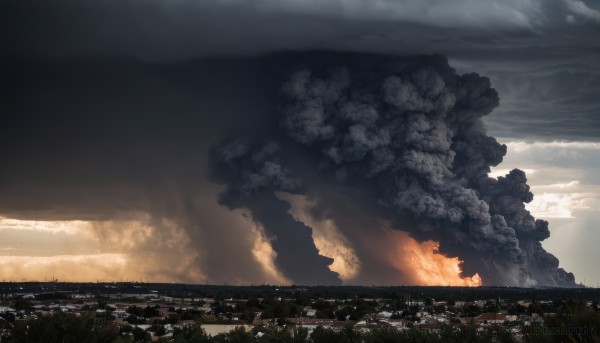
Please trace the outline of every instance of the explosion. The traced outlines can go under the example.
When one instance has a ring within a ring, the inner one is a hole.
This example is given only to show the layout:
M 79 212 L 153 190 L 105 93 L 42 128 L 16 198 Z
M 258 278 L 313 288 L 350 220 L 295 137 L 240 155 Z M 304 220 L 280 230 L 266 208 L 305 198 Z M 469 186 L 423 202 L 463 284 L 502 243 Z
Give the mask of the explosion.
M 336 227 L 356 249 L 356 255 L 363 274 L 368 272 L 366 260 L 374 261 L 384 248 L 372 249 L 362 246 L 361 240 L 384 233 L 377 224 L 387 220 L 397 232 L 406 231 L 412 240 L 405 239 L 401 248 L 404 257 L 400 259 L 411 268 L 395 268 L 421 284 L 466 285 L 492 284 L 520 285 L 574 286 L 574 275 L 558 267 L 558 260 L 542 248 L 541 241 L 549 237 L 548 222 L 534 219 L 524 205 L 533 199 L 524 172 L 517 169 L 497 178 L 489 178 L 490 168 L 502 162 L 507 147 L 486 134 L 481 118 L 491 112 L 499 103 L 498 95 L 487 78 L 475 74 L 457 75 L 442 55 L 403 57 L 339 53 L 313 53 L 285 59 L 288 65 L 276 59 L 261 65 L 261 74 L 267 74 L 274 102 L 269 118 L 256 127 L 239 128 L 238 137 L 215 144 L 210 153 L 212 181 L 226 186 L 218 201 L 232 210 L 246 209 L 251 220 L 262 226 L 276 253 L 275 263 L 284 276 L 298 283 L 339 284 L 342 278 L 334 270 L 348 270 L 334 261 L 345 251 L 326 257 L 316 245 L 313 223 L 326 222 Z M 310 220 L 299 220 L 290 213 L 291 201 L 277 197 L 278 192 L 305 196 L 314 204 L 309 211 Z
M 411 270 L 415 273 L 419 285 L 432 286 L 436 285 L 459 286 L 468 286 L 473 287 L 482 285 L 481 277 L 476 272 L 472 277 L 459 277 L 462 273 L 461 264 L 463 263 L 457 257 L 449 258 L 439 253 L 439 242 L 427 241 L 421 243 L 411 240 L 401 247 L 405 254 L 405 263 L 411 266 Z
M 389 264 L 395 273 L 402 276 L 390 281 L 395 284 L 430 286 L 463 286 L 474 287 L 483 285 L 482 279 L 477 272 L 470 276 L 463 273 L 462 266 L 463 261 L 456 257 L 449 257 L 439 252 L 439 243 L 431 240 L 419 242 L 404 231 L 396 230 L 388 226 L 384 226 L 381 236 L 380 241 L 369 241 L 368 244 L 372 244 L 377 248 L 385 251 L 379 263 L 381 265 Z

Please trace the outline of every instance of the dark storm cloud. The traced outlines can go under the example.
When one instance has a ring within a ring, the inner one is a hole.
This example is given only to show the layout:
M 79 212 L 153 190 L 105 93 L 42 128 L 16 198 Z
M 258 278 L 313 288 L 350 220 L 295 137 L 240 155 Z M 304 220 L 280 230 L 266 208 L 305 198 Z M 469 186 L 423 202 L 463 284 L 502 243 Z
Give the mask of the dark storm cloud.
M 598 61 L 600 57 L 600 43 L 596 38 L 600 31 L 600 9 L 596 2 L 573 0 L 482 1 L 464 0 L 450 2 L 437 0 L 419 1 L 270 1 L 195 1 L 127 0 L 79 1 L 55 0 L 40 2 L 9 0 L 0 4 L 0 24 L 4 33 L 3 47 L 8 56 L 130 56 L 147 61 L 179 61 L 200 56 L 255 55 L 284 50 L 320 49 L 402 54 L 441 53 L 467 70 L 476 70 L 486 75 L 490 74 L 503 99 L 495 119 L 490 120 L 490 128 L 495 135 L 520 138 L 525 135 L 542 139 L 597 140 L 600 134 L 596 127 L 600 102 L 594 95 L 600 87 Z M 549 71 L 543 76 L 536 71 L 545 68 Z M 514 96 L 514 89 L 520 89 L 518 96 Z
M 285 54 L 273 57 L 235 58 L 230 56 L 259 56 L 276 51 L 317 49 L 402 54 L 443 53 L 464 72 L 477 71 L 490 74 L 494 85 L 499 82 L 500 106 L 488 122 L 494 135 L 523 138 L 597 139 L 599 71 L 598 10 L 593 3 L 574 0 L 536 1 L 408 1 L 345 2 L 257 1 L 80 1 L 56 0 L 36 2 L 10 0 L 0 3 L 0 28 L 3 32 L 1 126 L 0 214 L 23 218 L 66 219 L 113 219 L 133 211 L 144 211 L 160 217 L 174 217 L 205 253 L 207 273 L 215 281 L 236 276 L 236 270 L 245 270 L 248 278 L 260 273 L 249 253 L 250 245 L 245 230 L 212 207 L 220 190 L 205 180 L 208 145 L 231 136 L 245 135 L 249 142 L 256 142 L 266 134 L 289 152 L 289 137 L 302 144 L 323 145 L 307 158 L 311 162 L 321 153 L 330 160 L 318 168 L 339 164 L 350 166 L 337 169 L 333 180 L 342 180 L 357 169 L 370 178 L 388 170 L 398 157 L 390 150 L 397 122 L 383 128 L 373 125 L 382 119 L 369 103 L 374 93 L 398 111 L 442 113 L 453 105 L 458 118 L 448 120 L 460 130 L 483 132 L 480 120 L 469 120 L 496 106 L 489 96 L 473 114 L 469 94 L 447 93 L 427 67 L 409 79 L 381 71 L 387 78 L 373 81 L 364 75 L 351 79 L 365 83 L 361 96 L 345 103 L 332 123 L 327 111 L 349 87 L 343 67 L 335 70 L 327 82 L 317 83 L 311 75 L 313 65 L 339 67 L 338 55 Z M 407 150 L 402 156 L 402 165 L 431 183 L 451 177 L 444 168 L 454 157 L 447 146 L 456 132 L 418 112 L 406 117 L 407 140 L 419 151 L 435 152 L 436 158 Z M 415 202 L 423 188 L 415 182 L 399 200 L 408 211 L 458 220 L 462 214 L 451 207 L 478 203 L 473 191 L 440 190 L 443 201 Z M 244 192 L 251 197 L 260 189 L 305 192 L 304 188 L 288 187 L 284 165 L 264 162 L 251 179 L 227 179 L 240 203 L 223 202 L 233 208 L 246 207 Z M 486 135 L 472 134 L 453 142 L 462 149 L 456 157 L 472 154 L 473 168 L 485 168 L 500 161 L 504 152 Z M 500 216 L 508 212 L 500 209 L 489 218 L 493 236 L 511 236 Z M 299 162 L 281 157 L 304 180 L 318 177 Z M 484 90 L 490 86 L 475 76 L 464 76 L 465 83 Z M 360 55 L 363 64 L 378 63 L 379 57 Z M 317 265 L 326 266 L 327 261 L 310 250 Z M 529 255 L 541 248 L 533 242 L 522 254 Z M 456 77 L 443 65 L 443 81 Z M 245 262 L 234 270 L 227 264 L 229 259 Z M 292 79 L 282 86 L 292 68 L 300 66 Z M 451 195 L 463 203 L 444 203 Z M 275 118 L 277 101 L 284 116 Z M 485 211 L 475 205 L 469 215 Z M 276 199 L 270 199 L 272 206 L 284 208 Z M 411 64 L 422 65 L 422 60 L 407 59 Z M 219 258 L 223 251 L 230 253 L 230 259 Z M 461 110 L 460 98 L 470 105 Z M 398 180 L 401 188 L 411 180 Z M 504 246 L 516 246 L 509 238 Z M 245 239 L 228 240 L 237 234 Z M 265 224 L 257 213 L 253 219 Z M 340 137 L 339 128 L 349 129 Z M 382 93 L 371 89 L 375 83 Z M 356 70 L 369 70 L 364 64 Z
M 240 113 L 240 107 L 252 109 L 257 106 L 255 91 L 243 82 L 245 73 L 237 73 L 234 67 L 220 68 L 232 72 L 215 79 L 212 63 L 205 63 L 196 68 L 185 66 L 163 68 L 127 59 L 81 59 L 69 60 L 18 61 L 2 67 L 2 87 L 0 153 L 3 160 L 0 175 L 0 215 L 13 218 L 48 220 L 80 220 L 115 221 L 115 232 L 119 232 L 119 220 L 133 220 L 136 213 L 149 213 L 152 223 L 161 223 L 164 218 L 185 230 L 200 255 L 198 264 L 209 281 L 218 283 L 227 282 L 261 283 L 265 276 L 251 253 L 254 242 L 246 224 L 216 202 L 218 188 L 205 180 L 208 145 L 231 126 L 229 118 Z M 258 117 L 252 110 L 244 110 L 255 123 Z M 232 86 L 229 81 L 233 73 L 240 87 Z M 195 81 L 190 86 L 188 77 Z
M 148 60 L 178 60 L 204 55 L 263 53 L 283 49 L 326 49 L 406 53 L 443 53 L 455 57 L 512 58 L 523 57 L 552 59 L 571 54 L 569 49 L 588 50 L 598 45 L 589 33 L 597 31 L 596 9 L 586 6 L 587 10 L 581 10 L 582 6 L 568 6 L 573 3 L 585 3 L 575 0 L 529 1 L 483 1 L 461 0 L 450 3 L 438 0 L 420 1 L 347 1 L 343 3 L 335 1 L 202 1 L 135 1 L 82 1 L 53 0 L 43 2 L 3 1 L 3 25 L 8 31 L 10 49 L 34 54 L 59 55 L 101 54 L 134 56 Z M 569 15 L 573 17 L 572 23 L 566 19 Z
M 506 69 L 481 71 L 490 76 L 494 85 L 502 96 L 502 104 L 494 117 L 487 121 L 488 127 L 495 135 L 502 137 L 519 137 L 523 139 L 556 139 L 565 140 L 576 139 L 597 141 L 600 135 L 600 115 L 600 105 L 597 94 L 600 94 L 600 72 L 596 67 L 581 63 L 582 64 L 552 65 L 543 67 L 532 65 L 529 70 L 511 71 Z

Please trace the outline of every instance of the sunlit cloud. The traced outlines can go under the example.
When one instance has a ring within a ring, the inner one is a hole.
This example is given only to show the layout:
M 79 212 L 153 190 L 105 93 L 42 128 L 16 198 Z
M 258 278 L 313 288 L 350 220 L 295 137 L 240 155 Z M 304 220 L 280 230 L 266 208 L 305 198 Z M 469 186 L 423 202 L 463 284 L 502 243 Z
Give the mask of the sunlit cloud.
M 600 151 L 600 143 L 588 141 L 509 141 L 504 143 L 508 146 L 508 153 L 503 163 L 489 173 L 490 178 L 506 175 L 513 167 L 518 167 L 526 172 L 531 191 L 534 195 L 533 201 L 525 205 L 534 217 L 545 218 L 559 218 L 572 219 L 577 216 L 576 212 L 584 210 L 594 210 L 593 200 L 600 197 L 600 188 L 595 180 L 589 179 L 589 174 L 583 166 L 577 166 L 577 163 L 584 163 L 594 158 Z
M 254 242 L 252 249 L 252 254 L 262 267 L 266 274 L 263 283 L 271 284 L 286 285 L 292 284 L 292 281 L 284 276 L 278 269 L 275 263 L 275 261 L 277 254 L 273 249 L 262 228 L 254 224 L 253 230 L 255 235 Z
M 507 145 L 509 152 L 513 152 L 518 153 L 535 149 L 569 149 L 592 150 L 600 150 L 600 143 L 596 142 L 584 141 L 551 141 L 547 142 L 541 141 L 535 141 L 531 142 L 523 141 L 509 141 L 503 144 Z M 499 141 L 503 141 L 500 138 Z
M 204 283 L 209 280 L 203 268 L 205 265 L 203 251 L 191 238 L 188 233 L 174 221 L 166 218 L 154 217 L 146 213 L 136 212 L 127 215 L 118 220 L 92 221 L 56 221 L 24 220 L 0 217 L 0 231 L 13 238 L 17 232 L 19 238 L 4 243 L 0 242 L 0 263 L 4 264 L 0 271 L 0 275 L 13 280 L 28 279 L 44 279 L 43 268 L 52 270 L 64 280 L 71 280 L 67 275 L 74 275 L 73 280 L 81 275 L 80 281 L 95 280 L 109 281 L 128 280 L 141 280 L 163 282 L 177 282 Z M 292 282 L 281 274 L 274 262 L 276 255 L 262 229 L 249 220 L 243 214 L 238 213 L 241 221 L 248 226 L 251 245 L 250 257 L 255 259 L 259 273 L 248 275 L 231 276 L 226 279 L 212 280 L 212 282 L 227 282 L 233 284 L 245 284 L 262 281 L 274 284 L 288 284 Z M 105 268 L 117 268 L 114 273 L 104 272 Z M 52 241 L 49 245 L 44 235 L 49 235 Z M 16 268 L 20 263 L 26 264 L 27 268 Z M 62 268 L 65 272 L 57 272 Z M 99 271 L 94 275 L 93 270 Z
M 94 255 L 64 255 L 48 257 L 30 256 L 0 256 L 0 273 L 4 281 L 40 281 L 53 279 L 57 279 L 61 281 L 81 282 L 127 280 L 138 280 L 144 276 L 127 268 L 128 262 L 127 256 L 120 254 L 96 254 Z
M 591 208 L 587 204 L 591 199 L 590 194 L 580 193 L 568 193 L 564 194 L 558 193 L 537 193 L 534 197 L 533 201 L 525 205 L 534 217 L 547 218 L 574 218 L 573 212 L 576 210 L 587 209 Z
M 578 280 L 597 280 L 598 276 L 596 269 L 581 261 L 580 256 L 595 256 L 597 250 L 595 246 L 582 243 L 598 241 L 598 232 L 595 227 L 600 211 L 600 180 L 598 172 L 600 152 L 600 142 L 588 141 L 531 141 L 499 138 L 499 142 L 506 144 L 508 151 L 502 163 L 489 175 L 498 176 L 514 168 L 526 169 L 528 182 L 534 195 L 533 201 L 525 205 L 534 217 L 549 220 L 551 236 L 543 242 L 543 246 L 561 260 L 561 266 L 575 274 Z M 578 21 L 584 19 L 579 15 Z
M 90 229 L 90 223 L 85 221 L 47 221 L 23 220 L 1 217 L 0 215 L 0 230 L 21 230 L 42 232 L 59 233 L 74 234 L 83 232 Z
M 590 209 L 590 205 L 593 199 L 598 198 L 598 194 L 593 192 L 588 192 L 595 189 L 592 187 L 586 192 L 586 186 L 582 185 L 580 181 L 575 180 L 567 182 L 548 184 L 539 184 L 532 187 L 534 198 L 530 203 L 526 204 L 526 208 L 531 212 L 533 216 L 543 218 L 575 218 L 574 212 L 578 210 Z
M 535 190 L 553 189 L 568 190 L 576 188 L 580 186 L 580 182 L 578 181 L 569 181 L 571 182 L 563 183 L 558 183 L 554 184 L 542 185 L 535 186 Z
M 75 281 L 88 281 L 92 280 L 113 281 L 125 279 L 162 281 L 167 282 L 204 282 L 205 278 L 202 272 L 198 251 L 192 246 L 186 232 L 171 221 L 164 219 L 155 219 L 144 213 L 132 213 L 129 220 L 103 221 L 36 221 L 5 218 L 0 218 L 0 230 L 12 230 L 12 232 L 21 232 L 22 243 L 0 247 L 0 275 L 12 279 L 42 279 L 49 276 L 50 271 L 62 280 Z M 52 246 L 47 246 L 46 241 L 37 238 L 42 234 L 52 234 Z M 74 244 L 78 245 L 77 249 L 68 248 Z
M 493 168 L 491 172 L 487 174 L 489 177 L 496 178 L 500 176 L 506 176 L 511 170 L 512 169 L 500 168 Z M 523 170 L 526 174 L 527 175 L 531 175 L 537 172 L 536 171 L 535 169 L 525 168 L 520 170 Z

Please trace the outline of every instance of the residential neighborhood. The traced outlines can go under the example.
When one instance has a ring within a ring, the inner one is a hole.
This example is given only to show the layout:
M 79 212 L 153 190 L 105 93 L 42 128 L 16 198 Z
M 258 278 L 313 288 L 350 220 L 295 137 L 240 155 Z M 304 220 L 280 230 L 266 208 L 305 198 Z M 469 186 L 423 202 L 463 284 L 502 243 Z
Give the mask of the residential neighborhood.
M 196 330 L 208 339 L 224 339 L 233 333 L 244 334 L 252 340 L 267 341 L 275 334 L 288 334 L 292 337 L 302 336 L 304 341 L 324 341 L 315 337 L 327 332 L 332 335 L 351 332 L 363 338 L 383 332 L 401 335 L 421 335 L 429 340 L 450 335 L 472 335 L 473 339 L 483 341 L 491 337 L 496 341 L 519 342 L 542 341 L 559 337 L 583 341 L 597 341 L 600 318 L 597 299 L 572 299 L 558 300 L 514 299 L 517 292 L 499 291 L 493 292 L 512 296 L 474 299 L 475 290 L 461 290 L 467 294 L 464 298 L 433 298 L 434 291 L 426 287 L 387 288 L 387 297 L 379 297 L 386 289 L 362 287 L 362 294 L 346 295 L 348 289 L 338 288 L 327 296 L 310 288 L 300 287 L 278 288 L 274 286 L 257 287 L 253 292 L 239 292 L 237 296 L 225 297 L 217 291 L 213 294 L 180 294 L 150 289 L 151 285 L 134 285 L 136 292 L 120 292 L 132 288 L 121 285 L 98 284 L 95 292 L 64 290 L 58 284 L 41 292 L 25 292 L 3 293 L 0 309 L 1 342 L 18 342 L 32 334 L 31 329 L 42 323 L 84 320 L 111 330 L 121 342 L 184 342 L 181 333 Z M 545 290 L 538 290 L 539 297 L 544 298 Z M 456 288 L 448 288 L 447 292 L 454 292 Z M 52 341 L 50 336 L 42 341 Z

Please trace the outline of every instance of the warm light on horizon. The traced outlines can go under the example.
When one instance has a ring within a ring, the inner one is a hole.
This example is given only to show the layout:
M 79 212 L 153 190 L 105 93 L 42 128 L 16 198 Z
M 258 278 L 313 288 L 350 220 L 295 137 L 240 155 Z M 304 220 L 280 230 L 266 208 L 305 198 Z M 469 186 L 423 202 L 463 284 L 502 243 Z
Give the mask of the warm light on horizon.
M 54 279 L 69 282 L 109 282 L 127 280 L 144 280 L 156 282 L 205 282 L 206 279 L 198 263 L 198 253 L 191 244 L 186 232 L 172 222 L 165 220 L 158 223 L 151 221 L 149 215 L 144 213 L 134 213 L 128 220 L 104 221 L 88 221 L 74 220 L 68 221 L 28 220 L 0 217 L 0 231 L 5 239 L 0 246 L 0 279 L 20 281 L 40 281 Z
M 482 279 L 477 273 L 470 277 L 459 277 L 462 272 L 461 265 L 462 261 L 455 257 L 451 258 L 445 256 L 439 252 L 439 242 L 427 241 L 420 243 L 413 240 L 407 242 L 403 249 L 409 252 L 407 256 L 409 261 L 407 261 L 413 268 L 420 285 L 427 286 L 445 285 L 450 286 L 465 286 L 474 287 L 482 285 Z
M 422 286 L 461 286 L 474 287 L 481 286 L 483 282 L 482 278 L 477 273 L 472 276 L 461 277 L 462 271 L 461 267 L 462 261 L 457 257 L 447 257 L 439 252 L 439 243 L 431 240 L 422 242 L 418 242 L 407 233 L 403 231 L 388 229 L 387 231 L 389 240 L 394 242 L 395 248 L 389 254 L 387 258 L 391 265 L 411 279 L 412 284 Z

